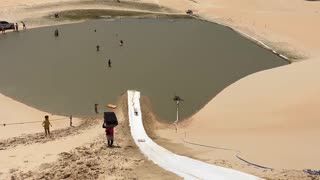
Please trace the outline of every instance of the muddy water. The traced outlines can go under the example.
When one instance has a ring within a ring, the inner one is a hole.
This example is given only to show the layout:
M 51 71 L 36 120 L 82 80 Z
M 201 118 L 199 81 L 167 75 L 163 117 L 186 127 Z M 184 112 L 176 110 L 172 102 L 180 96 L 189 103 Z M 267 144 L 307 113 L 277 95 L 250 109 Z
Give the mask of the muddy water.
M 135 89 L 150 97 L 155 111 L 162 119 L 175 120 L 175 104 L 172 99 L 175 94 L 179 95 L 185 100 L 181 105 L 180 118 L 185 118 L 191 115 L 201 108 L 212 98 L 232 83 L 249 74 L 259 71 L 287 64 L 287 62 L 268 51 L 259 47 L 227 28 L 212 23 L 189 19 L 172 20 L 166 19 L 123 19 L 113 21 L 101 20 L 84 23 L 34 29 L 0 36 L 0 92 L 21 102 L 52 114 L 85 116 L 93 114 L 93 104 L 98 103 L 100 112 L 106 110 L 105 105 L 109 103 L 115 103 L 118 96 L 128 89 Z M 54 31 L 57 27 L 60 33 L 60 37 L 54 37 Z M 107 62 L 110 58 L 112 62 L 112 68 L 108 67 Z M 119 39 L 124 40 L 124 46 L 119 46 Z M 100 51 L 96 52 L 96 45 L 100 45 Z

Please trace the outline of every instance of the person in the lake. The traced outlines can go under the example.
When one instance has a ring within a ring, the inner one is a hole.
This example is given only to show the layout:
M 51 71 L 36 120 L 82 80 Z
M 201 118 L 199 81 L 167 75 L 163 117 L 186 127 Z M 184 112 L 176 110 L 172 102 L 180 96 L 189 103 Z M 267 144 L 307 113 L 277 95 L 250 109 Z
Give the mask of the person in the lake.
M 58 37 L 59 35 L 59 30 L 57 28 L 54 33 L 55 37 Z
M 123 40 L 120 40 L 120 46 L 123 46 Z
M 98 44 L 96 47 L 97 52 L 98 51 L 100 50 L 100 46 Z
M 98 104 L 94 104 L 94 109 L 96 114 L 100 113 L 98 111 Z
M 113 145 L 114 139 L 114 127 L 106 127 L 106 135 L 109 148 L 110 147 L 114 146 Z
M 49 136 L 48 135 L 50 136 L 50 125 L 52 127 L 51 123 L 49 121 L 49 116 L 47 115 L 46 114 L 45 119 L 42 124 L 44 128 L 45 132 L 45 136 Z
M 109 59 L 108 62 L 108 66 L 111 67 L 112 67 L 111 63 L 112 65 L 111 60 L 112 59 Z

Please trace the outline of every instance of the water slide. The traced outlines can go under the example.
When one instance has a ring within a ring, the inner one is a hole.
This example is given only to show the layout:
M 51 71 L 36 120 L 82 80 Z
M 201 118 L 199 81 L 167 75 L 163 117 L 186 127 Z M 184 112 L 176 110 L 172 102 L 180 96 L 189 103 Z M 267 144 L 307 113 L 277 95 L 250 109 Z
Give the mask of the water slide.
M 261 180 L 258 177 L 235 170 L 217 166 L 210 164 L 197 160 L 183 156 L 178 155 L 162 147 L 155 143 L 152 139 L 148 137 L 143 125 L 142 118 L 140 103 L 140 92 L 136 91 L 128 91 L 128 111 L 129 121 L 132 137 L 142 153 L 149 159 L 158 165 L 166 170 L 171 172 L 185 179 L 192 179 L 225 180 Z

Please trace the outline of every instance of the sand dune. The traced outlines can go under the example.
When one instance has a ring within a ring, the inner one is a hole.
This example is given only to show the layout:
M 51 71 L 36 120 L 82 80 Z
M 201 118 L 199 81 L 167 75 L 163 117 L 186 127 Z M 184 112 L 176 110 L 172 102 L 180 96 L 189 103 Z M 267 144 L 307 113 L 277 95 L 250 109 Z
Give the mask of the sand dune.
M 40 111 L 36 109 L 23 104 L 1 94 L 0 95 L 0 135 L 0 139 L 4 139 L 6 138 L 18 136 L 24 134 L 44 132 L 42 125 L 43 120 L 45 115 L 49 115 L 49 118 L 53 120 L 51 122 L 53 126 L 51 130 L 69 127 L 70 123 L 69 118 L 67 117 L 52 115 L 49 113 Z M 73 125 L 76 126 L 82 121 L 76 118 L 73 118 Z M 9 125 L 12 123 L 27 123 L 26 124 Z M 2 125 L 6 123 L 6 126 Z M 33 123 L 28 123 L 29 122 L 35 122 Z
M 244 0 L 240 1 L 234 0 L 143 0 L 143 2 L 153 3 L 183 12 L 187 9 L 193 9 L 196 14 L 204 18 L 237 28 L 264 42 L 289 56 L 294 61 L 306 60 L 288 66 L 257 73 L 249 76 L 237 82 L 224 90 L 188 121 L 180 125 L 177 135 L 173 129 L 157 131 L 160 136 L 179 144 L 170 145 L 167 141 L 161 143 L 176 152 L 184 154 L 223 166 L 227 166 L 267 178 L 272 177 L 283 179 L 310 179 L 315 177 L 304 175 L 300 170 L 306 168 L 319 169 L 319 151 L 320 147 L 317 142 L 320 136 L 319 131 L 320 127 L 319 118 L 317 111 L 320 101 L 318 94 L 320 87 L 319 83 L 320 49 L 320 37 L 316 33 L 320 32 L 320 21 L 316 21 L 320 16 L 320 3 L 300 0 Z M 18 105 L 11 105 L 12 100 L 1 97 L 0 103 L 2 117 L 10 120 L 21 119 L 27 115 L 32 119 L 39 119 L 43 118 L 43 113 L 24 107 L 19 110 Z M 180 138 L 210 146 L 218 146 L 237 149 L 242 152 L 241 157 L 262 165 L 277 169 L 273 171 L 262 170 L 251 167 L 235 158 L 235 153 L 211 149 L 184 143 Z M 23 15 L 23 7 L 32 5 L 40 2 L 28 0 L 22 1 L 2 1 L 0 7 L 5 9 L 0 13 L 10 15 L 13 6 L 19 10 L 14 12 L 21 12 L 20 16 L 11 19 L 17 22 Z M 4 133 L 1 128 L 1 135 L 16 136 L 23 130 L 11 129 Z M 37 132 L 38 128 L 29 128 L 26 133 Z M 14 116 L 6 117 L 15 112 Z M 40 1 L 44 4 L 50 1 Z
M 180 132 L 176 135 L 174 129 L 158 131 L 159 135 L 176 143 L 181 143 L 190 148 L 188 154 L 213 163 L 219 163 L 218 159 L 225 159 L 238 165 L 237 169 L 262 176 L 286 178 L 286 177 L 270 175 L 266 172 L 257 172 L 244 166 L 248 165 L 235 157 L 236 152 L 224 151 L 182 143 L 181 138 L 185 138 L 189 141 L 205 145 L 240 150 L 242 157 L 252 162 L 279 170 L 284 169 L 296 170 L 309 169 L 320 169 L 318 152 L 320 147 L 316 142 L 320 135 L 320 123 L 318 109 L 320 102 L 318 94 L 320 88 L 319 84 L 320 50 L 319 38 L 316 34 L 320 27 L 320 23 L 312 20 L 319 17 L 320 3 L 294 0 L 273 1 L 251 0 L 239 1 L 199 0 L 195 8 L 201 17 L 219 22 L 241 30 L 286 54 L 294 61 L 304 59 L 304 61 L 254 74 L 244 78 L 228 87 L 215 97 L 201 110 L 191 118 L 180 126 Z M 295 175 L 291 179 L 302 179 L 307 177 L 303 175 Z M 170 147 L 181 153 L 186 153 L 183 148 Z
M 119 102 L 116 113 L 120 123 L 115 130 L 115 144 L 114 148 L 106 148 L 106 142 L 105 133 L 101 126 L 103 119 L 89 119 L 78 127 L 70 128 L 52 132 L 53 134 L 51 138 L 44 139 L 38 134 L 25 135 L 15 139 L 19 142 L 12 141 L 5 149 L 0 149 L 0 179 L 89 179 L 137 179 L 138 177 L 144 179 L 181 179 L 175 175 L 162 169 L 145 158 L 134 143 L 131 137 L 127 118 L 127 111 L 126 98 L 124 95 Z M 0 140 L 0 148 L 4 144 Z

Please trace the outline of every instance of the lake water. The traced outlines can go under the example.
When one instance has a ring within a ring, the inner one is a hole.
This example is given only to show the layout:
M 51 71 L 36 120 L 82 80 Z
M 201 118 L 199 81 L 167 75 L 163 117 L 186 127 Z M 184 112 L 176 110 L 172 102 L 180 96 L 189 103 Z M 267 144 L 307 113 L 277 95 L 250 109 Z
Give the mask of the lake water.
M 116 102 L 118 96 L 130 89 L 135 89 L 150 97 L 152 102 L 153 108 L 158 116 L 166 120 L 175 120 L 175 103 L 173 99 L 174 95 L 180 95 L 184 100 L 180 108 L 180 117 L 185 118 L 190 116 L 200 109 L 211 99 L 225 88 L 234 82 L 246 76 L 255 72 L 287 64 L 287 62 L 270 52 L 256 45 L 228 28 L 213 23 L 190 19 L 140 19 L 128 18 L 111 21 L 101 20 L 83 23 L 33 29 L 16 33 L 0 34 L 0 92 L 21 102 L 52 114 L 82 116 L 93 115 L 93 104 L 98 103 L 101 111 L 106 110 L 105 105 Z M 59 29 L 60 37 L 54 37 L 54 29 Z M 107 62 L 110 58 L 112 62 L 112 68 L 108 67 Z M 119 47 L 119 40 L 124 40 L 124 46 Z M 96 45 L 100 45 L 100 51 L 96 52 Z

